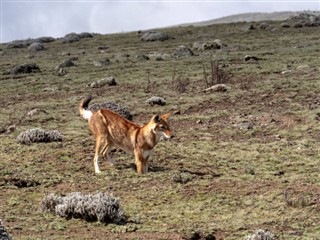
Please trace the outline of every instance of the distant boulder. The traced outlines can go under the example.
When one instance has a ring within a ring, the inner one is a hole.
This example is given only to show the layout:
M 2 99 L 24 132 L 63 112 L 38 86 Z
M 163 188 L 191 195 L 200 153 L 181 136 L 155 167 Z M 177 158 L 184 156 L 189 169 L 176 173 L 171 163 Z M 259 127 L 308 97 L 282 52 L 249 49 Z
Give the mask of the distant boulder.
M 3 240 L 12 240 L 12 239 L 9 235 L 4 225 L 3 224 L 1 218 L 0 221 L 0 239 Z
M 6 72 L 8 74 L 16 75 L 17 74 L 27 74 L 35 72 L 40 72 L 40 69 L 38 65 L 34 64 L 25 64 L 17 66 L 16 66 Z
M 147 55 L 142 54 L 138 54 L 136 57 L 136 59 L 140 60 L 141 61 L 151 60 L 150 59 Z
M 246 31 L 248 31 L 256 29 L 253 24 L 248 24 L 250 25 L 245 25 L 241 27 L 241 30 Z
M 61 69 L 59 68 L 64 68 L 69 67 L 76 66 L 72 60 L 68 59 L 64 61 L 55 67 L 56 70 Z
M 259 27 L 261 29 L 267 30 L 271 30 L 272 28 L 273 27 L 269 24 L 265 22 L 264 22 L 260 24 Z
M 83 32 L 79 34 L 76 35 L 81 39 L 84 38 L 92 38 L 95 36 L 91 33 L 87 32 Z
M 86 32 L 84 32 L 79 34 L 75 33 L 70 33 L 64 36 L 62 41 L 64 42 L 62 43 L 69 43 L 76 42 L 83 38 L 92 38 L 93 36 L 93 34 Z
M 33 42 L 35 41 L 32 39 L 27 39 L 25 40 L 17 40 L 10 42 L 6 44 L 7 46 L 7 48 L 26 48 Z
M 153 31 L 149 31 L 151 32 L 147 32 L 142 35 L 140 39 L 142 41 L 164 41 L 169 39 L 169 37 L 166 33 Z
M 244 59 L 246 62 L 251 61 L 255 61 L 262 60 L 258 58 L 258 57 L 250 55 L 246 55 L 244 58 Z
M 175 53 L 174 54 L 175 57 L 179 58 L 183 57 L 187 57 L 194 56 L 194 54 L 192 50 L 186 46 L 184 45 L 180 45 L 177 49 Z
M 150 98 L 145 101 L 152 106 L 157 105 L 163 106 L 167 104 L 166 103 L 165 99 L 161 98 L 163 97 L 154 96 Z
M 101 79 L 100 79 L 93 82 L 87 85 L 93 88 L 97 88 L 102 87 L 106 85 L 112 86 L 117 85 L 117 83 L 114 77 L 109 77 Z
M 295 28 L 303 28 L 304 25 L 303 22 L 297 22 L 295 23 L 294 23 L 292 27 Z
M 307 21 L 302 24 L 306 27 L 316 27 L 320 26 L 320 21 Z
M 292 16 L 292 17 L 288 19 L 290 20 L 297 21 L 316 21 L 320 19 L 320 16 L 315 15 L 311 13 L 303 12 L 301 13 L 300 14 L 296 16 Z
M 44 45 L 42 43 L 38 42 L 36 42 L 32 43 L 30 46 L 29 44 L 28 50 L 31 52 L 35 52 L 45 50 Z
M 102 46 L 98 46 L 97 49 L 100 50 L 105 50 L 109 49 L 109 46 L 105 45 L 100 45 Z
M 194 42 L 192 47 L 193 49 L 203 51 L 207 50 L 220 49 L 225 46 L 220 39 L 215 39 L 214 41 L 202 42 Z
M 286 22 L 284 22 L 280 24 L 280 27 L 283 28 L 290 28 L 290 25 Z
M 35 42 L 45 43 L 54 42 L 56 39 L 52 37 L 48 37 L 44 36 L 46 37 L 40 37 L 36 39 L 35 38 Z
M 80 38 L 77 34 L 73 33 L 75 34 L 67 34 L 64 38 L 63 36 L 62 42 L 65 43 L 70 43 L 77 42 L 81 39 Z
M 23 40 L 17 40 L 7 43 L 7 48 L 26 48 L 33 44 L 34 43 L 46 43 L 55 41 L 55 38 L 51 37 L 39 37 L 41 38 L 31 39 L 31 38 Z
M 103 60 L 95 60 L 93 61 L 93 65 L 97 67 L 101 67 L 111 65 L 111 61 L 107 58 Z

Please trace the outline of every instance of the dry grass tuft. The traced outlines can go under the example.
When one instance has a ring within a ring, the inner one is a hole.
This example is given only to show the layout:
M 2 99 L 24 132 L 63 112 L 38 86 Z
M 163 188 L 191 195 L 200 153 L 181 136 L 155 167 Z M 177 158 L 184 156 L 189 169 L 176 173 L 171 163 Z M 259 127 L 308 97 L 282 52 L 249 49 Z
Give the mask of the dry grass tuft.
M 119 114 L 125 118 L 129 120 L 132 120 L 133 117 L 131 113 L 126 109 L 115 103 L 111 102 L 106 102 L 102 103 L 97 103 L 93 104 L 89 107 L 91 111 L 97 112 L 96 111 L 100 110 L 98 109 L 108 109 L 115 112 Z
M 12 239 L 9 235 L 6 229 L 3 225 L 1 218 L 0 221 L 0 239 L 3 240 L 10 240 Z
M 125 221 L 125 217 L 120 204 L 119 200 L 112 196 L 99 192 L 95 194 L 83 195 L 79 192 L 69 193 L 66 197 L 57 196 L 53 194 L 49 194 L 42 202 L 42 207 L 43 211 L 47 211 L 55 214 L 59 216 L 67 219 L 74 218 L 81 218 L 87 221 L 99 221 L 105 223 L 113 223 L 120 224 Z
M 259 229 L 255 233 L 251 235 L 246 237 L 245 240 L 276 240 L 276 238 L 271 232 Z
M 63 138 L 62 137 L 61 133 L 57 130 L 52 130 L 34 129 L 30 129 L 19 134 L 17 138 L 16 139 L 19 143 L 29 145 L 34 142 L 45 142 L 62 141 Z

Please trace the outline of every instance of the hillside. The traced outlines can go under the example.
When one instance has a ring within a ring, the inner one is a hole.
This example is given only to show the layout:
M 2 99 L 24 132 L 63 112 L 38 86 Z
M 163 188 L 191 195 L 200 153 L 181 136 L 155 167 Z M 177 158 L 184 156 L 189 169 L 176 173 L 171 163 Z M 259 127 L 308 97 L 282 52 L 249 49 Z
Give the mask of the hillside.
M 318 19 L 302 19 L 248 23 L 243 22 L 161 29 L 161 41 L 142 41 L 143 32 L 106 35 L 85 33 L 69 35 L 62 39 L 42 38 L 37 40 L 19 41 L 0 45 L 0 103 L 0 148 L 1 156 L 0 179 L 0 219 L 13 239 L 250 239 L 260 229 L 272 239 L 318 239 L 320 235 L 319 199 L 320 129 L 320 101 Z M 94 95 L 93 103 L 111 102 L 128 110 L 136 123 L 146 123 L 156 113 L 174 112 L 170 122 L 175 138 L 170 141 L 161 141 L 155 148 L 149 161 L 149 172 L 144 175 L 137 174 L 133 155 L 118 150 L 111 153 L 116 163 L 112 168 L 104 159 L 99 163 L 103 174 L 95 175 L 92 161 L 94 154 L 94 140 L 88 129 L 88 122 L 81 118 L 78 111 L 79 102 L 87 95 Z M 41 202 L 50 194 L 65 196 L 74 192 L 93 194 L 100 192 L 113 195 L 118 199 L 127 218 L 121 223 L 105 223 L 77 218 L 67 219 L 42 210 Z M 50 142 L 33 142 L 29 139 L 23 144 L 16 140 L 22 132 L 36 128 L 59 131 L 62 135 Z M 152 105 L 145 102 L 152 96 L 162 97 L 166 101 L 166 105 Z M 219 83 L 219 90 L 204 90 Z
M 244 13 L 231 15 L 215 19 L 199 22 L 184 24 L 180 25 L 182 26 L 186 26 L 190 25 L 197 26 L 204 26 L 214 24 L 230 23 L 243 22 L 250 22 L 271 21 L 285 21 L 294 17 L 296 17 L 302 14 L 320 15 L 320 12 L 316 11 L 299 11 L 295 12 L 291 11 L 284 11 L 282 12 L 274 12 L 266 13 L 262 12 Z

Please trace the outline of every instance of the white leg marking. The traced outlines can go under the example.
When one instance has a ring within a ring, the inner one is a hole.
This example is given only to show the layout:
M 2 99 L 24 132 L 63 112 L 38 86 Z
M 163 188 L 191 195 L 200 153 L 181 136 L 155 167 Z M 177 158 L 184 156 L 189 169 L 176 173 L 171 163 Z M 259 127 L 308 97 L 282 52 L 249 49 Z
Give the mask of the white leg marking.
M 94 160 L 94 166 L 96 175 L 97 174 L 101 173 L 100 169 L 99 168 L 99 162 L 98 164 L 99 159 L 97 156 Z

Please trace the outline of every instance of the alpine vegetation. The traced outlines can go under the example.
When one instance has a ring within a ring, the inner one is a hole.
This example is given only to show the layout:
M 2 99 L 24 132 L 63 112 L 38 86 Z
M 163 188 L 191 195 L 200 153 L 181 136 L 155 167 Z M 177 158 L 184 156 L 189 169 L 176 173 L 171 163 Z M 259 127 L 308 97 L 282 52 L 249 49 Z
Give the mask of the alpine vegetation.
M 59 216 L 67 219 L 74 218 L 81 218 L 87 221 L 99 221 L 105 223 L 114 223 L 119 224 L 124 223 L 126 218 L 124 214 L 121 206 L 119 200 L 111 195 L 109 195 L 99 192 L 95 194 L 83 195 L 78 192 L 73 192 L 63 197 L 50 194 L 42 200 L 42 210 L 53 213 Z
M 37 129 L 32 129 L 22 132 L 18 135 L 16 139 L 19 143 L 29 145 L 34 142 L 45 142 L 62 141 L 63 138 L 61 134 L 58 130 L 46 130 L 35 128 Z
M 10 240 L 12 239 L 9 235 L 6 229 L 3 225 L 1 218 L 0 220 L 0 240 Z
M 108 109 L 112 111 L 117 113 L 123 117 L 129 120 L 132 120 L 133 116 L 132 115 L 128 110 L 113 102 L 104 102 L 102 103 L 95 103 L 90 106 L 89 109 L 94 112 L 98 111 L 100 109 Z
M 258 230 L 253 234 L 249 236 L 246 237 L 245 240 L 276 240 L 276 238 L 271 232 L 262 230 L 260 230 L 262 229 Z

